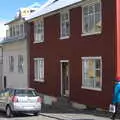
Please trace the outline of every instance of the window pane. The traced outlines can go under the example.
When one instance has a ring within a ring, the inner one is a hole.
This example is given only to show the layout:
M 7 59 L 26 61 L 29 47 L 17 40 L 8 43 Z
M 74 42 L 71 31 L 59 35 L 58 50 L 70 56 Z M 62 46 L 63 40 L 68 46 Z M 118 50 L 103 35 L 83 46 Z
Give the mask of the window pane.
M 88 6 L 87 6 L 83 8 L 84 15 L 88 15 Z
M 88 22 L 89 26 L 89 31 L 92 31 L 90 32 L 94 31 L 94 15 L 92 14 L 93 15 L 89 15 L 89 24 Z
M 34 40 L 39 42 L 43 42 L 44 40 L 44 24 L 43 20 L 38 20 L 40 21 L 36 21 L 34 25 Z
M 14 57 L 13 56 L 9 56 L 9 71 L 12 72 L 14 71 Z
M 89 23 L 88 16 L 85 16 L 84 19 L 84 31 L 87 32 L 89 31 Z
M 23 34 L 24 30 L 24 28 L 23 24 L 20 24 L 20 34 Z
M 96 60 L 96 68 L 100 69 L 100 60 Z
M 18 72 L 23 73 L 23 56 L 22 55 L 18 55 Z
M 70 26 L 69 17 L 69 13 L 68 12 L 64 12 L 62 13 L 61 14 L 61 37 L 69 36 L 70 32 Z
M 95 12 L 100 12 L 100 3 L 96 3 L 95 6 Z
M 35 80 L 40 81 L 44 81 L 44 59 L 42 58 L 35 58 L 34 63 L 34 72 Z
M 94 12 L 94 6 L 89 6 L 89 14 L 93 14 Z

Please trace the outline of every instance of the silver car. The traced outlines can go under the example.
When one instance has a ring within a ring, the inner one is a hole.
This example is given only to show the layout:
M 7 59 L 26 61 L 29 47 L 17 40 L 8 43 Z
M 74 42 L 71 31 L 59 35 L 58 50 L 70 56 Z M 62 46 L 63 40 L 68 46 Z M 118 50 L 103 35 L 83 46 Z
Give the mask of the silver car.
M 37 90 L 35 90 L 31 88 L 7 88 L 7 89 L 0 91 L 0 110 L 2 110 L 6 112 L 6 116 L 8 117 L 12 117 L 15 113 L 21 113 L 19 112 L 28 113 L 33 113 L 34 115 L 38 115 L 41 110 L 42 99 L 41 98 L 36 91 Z

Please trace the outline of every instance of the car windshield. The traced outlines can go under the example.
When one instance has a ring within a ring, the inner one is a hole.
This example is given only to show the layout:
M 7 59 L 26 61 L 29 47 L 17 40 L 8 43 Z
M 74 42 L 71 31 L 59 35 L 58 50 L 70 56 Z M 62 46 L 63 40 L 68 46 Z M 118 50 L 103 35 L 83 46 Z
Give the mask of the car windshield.
M 15 91 L 15 95 L 18 96 L 25 97 L 23 96 L 33 97 L 38 96 L 38 93 L 34 90 L 30 90 L 20 89 L 16 89 Z

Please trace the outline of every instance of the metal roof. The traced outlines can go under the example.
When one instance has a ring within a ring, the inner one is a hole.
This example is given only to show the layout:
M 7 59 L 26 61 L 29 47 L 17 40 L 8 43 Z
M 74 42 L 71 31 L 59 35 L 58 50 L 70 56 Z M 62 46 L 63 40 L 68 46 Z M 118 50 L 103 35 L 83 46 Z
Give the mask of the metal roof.
M 28 21 L 34 18 L 44 15 L 48 14 L 57 10 L 61 9 L 65 7 L 67 7 L 82 1 L 83 0 L 54 0 L 54 2 L 53 2 L 47 6 L 44 7 L 39 9 L 29 16 L 25 18 L 27 19 L 25 20 L 29 20 Z

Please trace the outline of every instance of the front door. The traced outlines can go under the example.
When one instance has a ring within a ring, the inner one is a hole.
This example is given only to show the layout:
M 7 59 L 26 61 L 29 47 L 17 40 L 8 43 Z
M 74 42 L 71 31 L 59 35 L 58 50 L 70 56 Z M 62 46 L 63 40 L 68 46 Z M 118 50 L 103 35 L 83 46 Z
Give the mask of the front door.
M 62 60 L 61 63 L 61 95 L 63 96 L 67 96 L 68 98 L 70 91 L 70 86 L 69 73 L 69 61 L 67 60 Z

